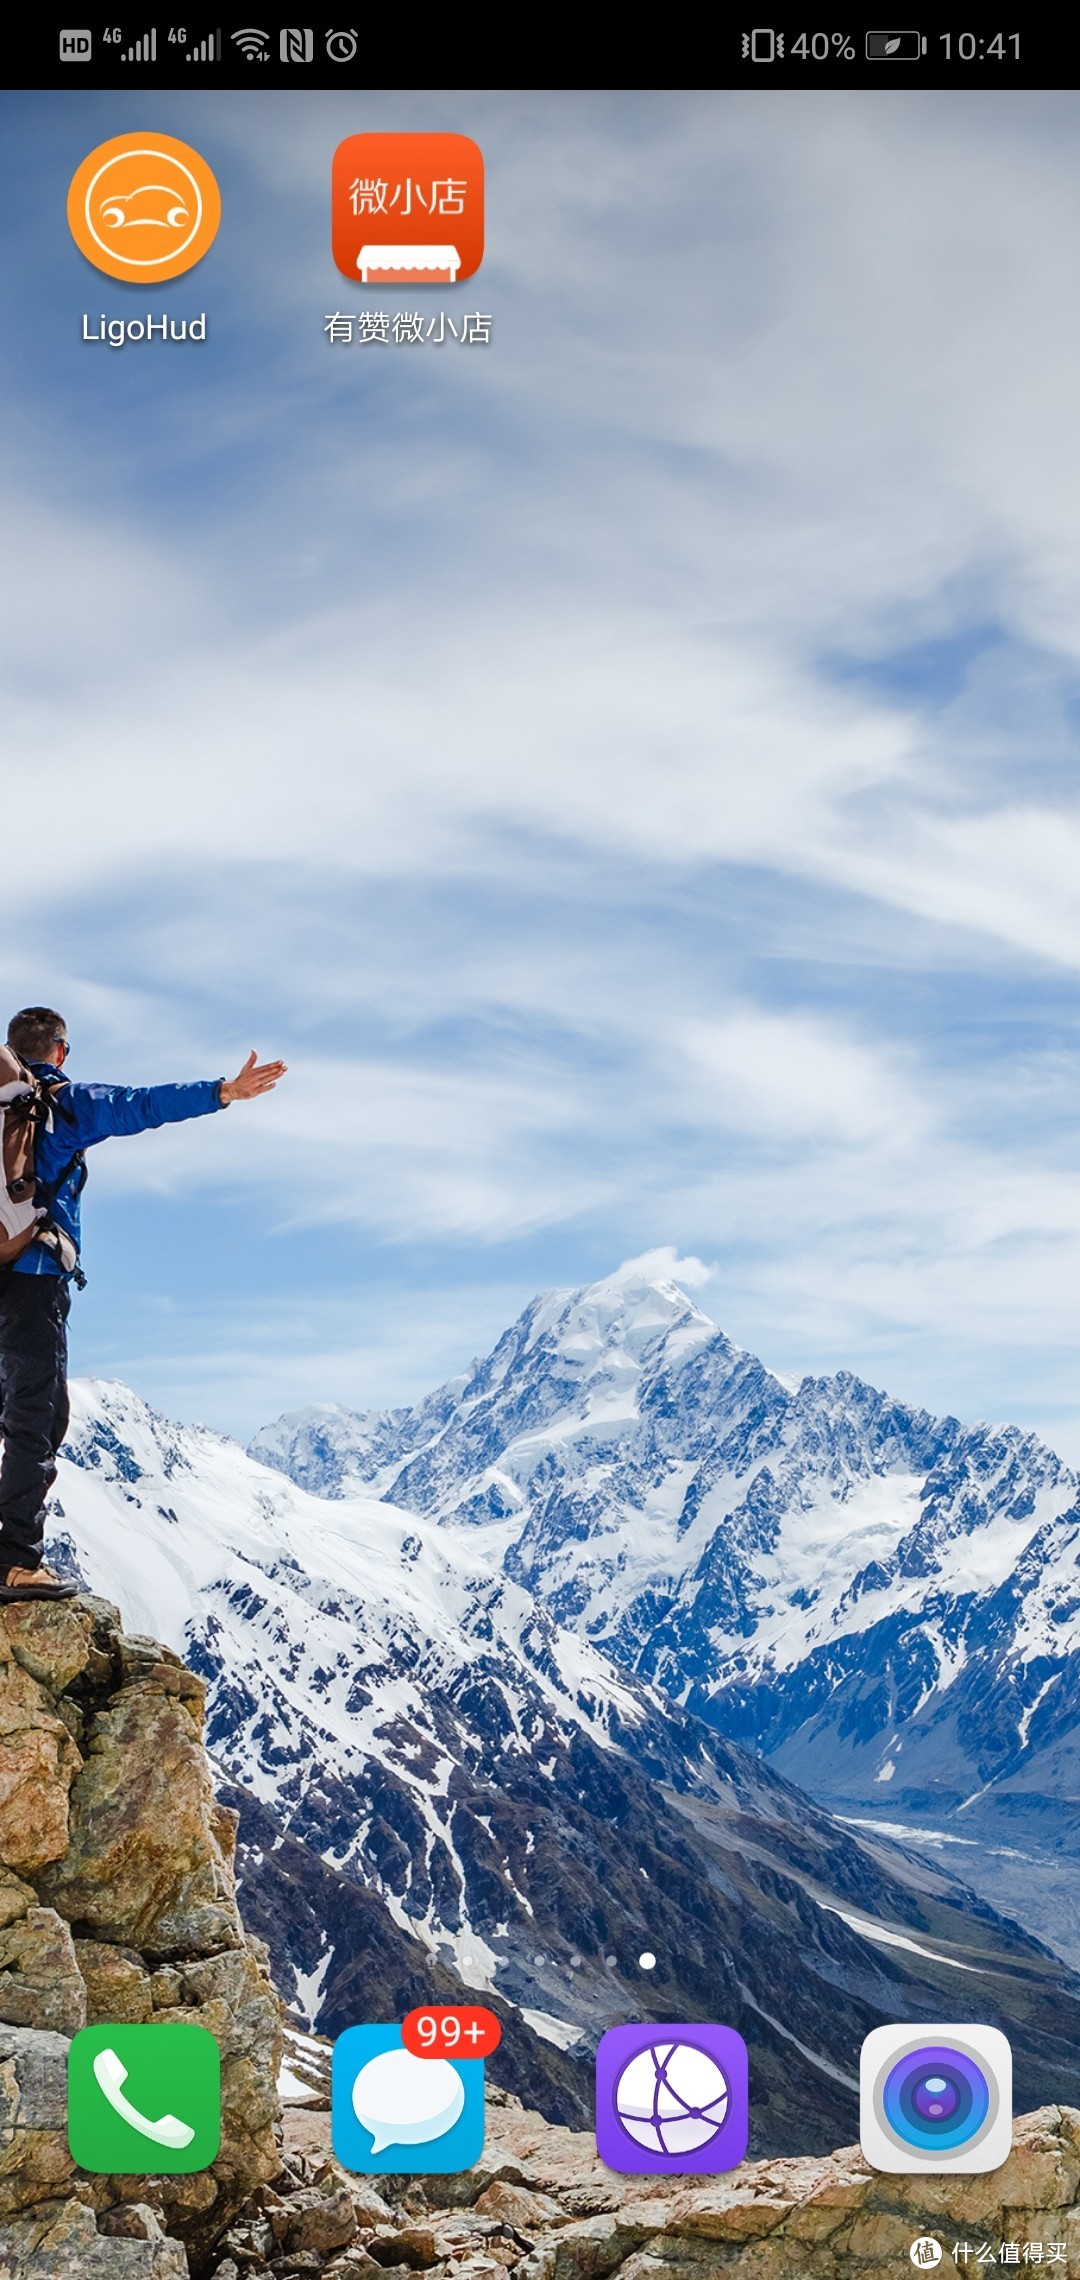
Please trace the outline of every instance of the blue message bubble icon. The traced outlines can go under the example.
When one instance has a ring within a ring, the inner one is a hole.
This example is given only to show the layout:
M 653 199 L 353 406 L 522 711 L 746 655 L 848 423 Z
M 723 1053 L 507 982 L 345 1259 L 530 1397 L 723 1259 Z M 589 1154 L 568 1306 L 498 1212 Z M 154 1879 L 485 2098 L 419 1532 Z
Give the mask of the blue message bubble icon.
M 478 2160 L 484 2141 L 484 2060 L 476 2059 L 421 2058 L 406 2049 L 397 2024 L 368 2024 L 347 2029 L 335 2043 L 332 2065 L 332 2137 L 335 2156 L 344 2168 L 359 2174 L 447 2174 L 469 2169 Z

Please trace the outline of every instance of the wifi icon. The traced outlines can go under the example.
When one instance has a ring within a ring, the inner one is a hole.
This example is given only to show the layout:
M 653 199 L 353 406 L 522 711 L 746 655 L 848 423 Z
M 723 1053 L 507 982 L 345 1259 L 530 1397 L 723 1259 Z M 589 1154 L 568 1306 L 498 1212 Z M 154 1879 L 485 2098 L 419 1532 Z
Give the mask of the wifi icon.
M 270 41 L 270 34 L 257 28 L 249 27 L 234 32 L 231 36 L 234 43 L 249 61 L 266 62 Z

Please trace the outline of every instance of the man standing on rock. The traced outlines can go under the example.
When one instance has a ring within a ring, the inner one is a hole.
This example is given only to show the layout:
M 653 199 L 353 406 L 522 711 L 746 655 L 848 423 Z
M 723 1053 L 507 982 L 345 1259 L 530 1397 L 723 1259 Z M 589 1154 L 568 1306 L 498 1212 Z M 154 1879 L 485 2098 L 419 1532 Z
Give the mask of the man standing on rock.
M 282 1060 L 257 1066 L 254 1051 L 236 1078 L 140 1088 L 71 1082 L 58 1078 L 69 1052 L 66 1023 L 54 1010 L 35 1006 L 17 1013 L 8 1025 L 7 1044 L 32 1073 L 49 1084 L 52 1108 L 51 1124 L 39 1128 L 33 1158 L 40 1193 L 47 1193 L 50 1222 L 70 1241 L 63 1249 L 76 1263 L 68 1270 L 54 1249 L 35 1239 L 0 1276 L 0 1603 L 70 1597 L 78 1588 L 43 1566 L 45 1502 L 56 1476 L 56 1455 L 68 1426 L 66 1324 L 80 1241 L 80 1198 L 87 1174 L 83 1151 L 103 1140 L 201 1116 L 271 1091 L 286 1071 Z

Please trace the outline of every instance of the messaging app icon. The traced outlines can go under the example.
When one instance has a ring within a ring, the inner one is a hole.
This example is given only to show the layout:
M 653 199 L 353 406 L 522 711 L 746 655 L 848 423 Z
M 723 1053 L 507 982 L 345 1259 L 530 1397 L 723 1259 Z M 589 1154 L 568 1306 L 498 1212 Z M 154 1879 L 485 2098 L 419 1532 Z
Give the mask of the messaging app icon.
M 401 2027 L 395 2024 L 371 2024 L 348 2029 L 335 2043 L 332 2066 L 332 2133 L 334 2154 L 345 2169 L 368 2174 L 446 2174 L 468 2169 L 480 2158 L 484 2134 L 484 2060 L 418 2056 L 404 2046 Z
M 68 2144 L 73 2159 L 84 2171 L 141 2176 L 190 2173 L 206 2169 L 217 2157 L 220 2141 L 220 2051 L 214 2035 L 192 2022 L 129 2025 L 101 2024 L 79 2031 L 71 2041 L 68 2060 Z

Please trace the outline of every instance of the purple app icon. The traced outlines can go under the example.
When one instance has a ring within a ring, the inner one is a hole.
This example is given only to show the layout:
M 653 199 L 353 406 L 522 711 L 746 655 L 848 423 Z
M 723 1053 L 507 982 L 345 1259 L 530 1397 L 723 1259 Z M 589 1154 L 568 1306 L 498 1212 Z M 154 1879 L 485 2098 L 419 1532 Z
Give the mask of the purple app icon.
M 748 2056 L 745 2042 L 735 2030 L 721 2025 L 695 2023 L 684 2025 L 622 2025 L 609 2030 L 599 2042 L 596 2059 L 596 2134 L 598 2155 L 609 2168 L 625 2174 L 697 2174 L 729 2171 L 745 2158 L 748 2139 Z

